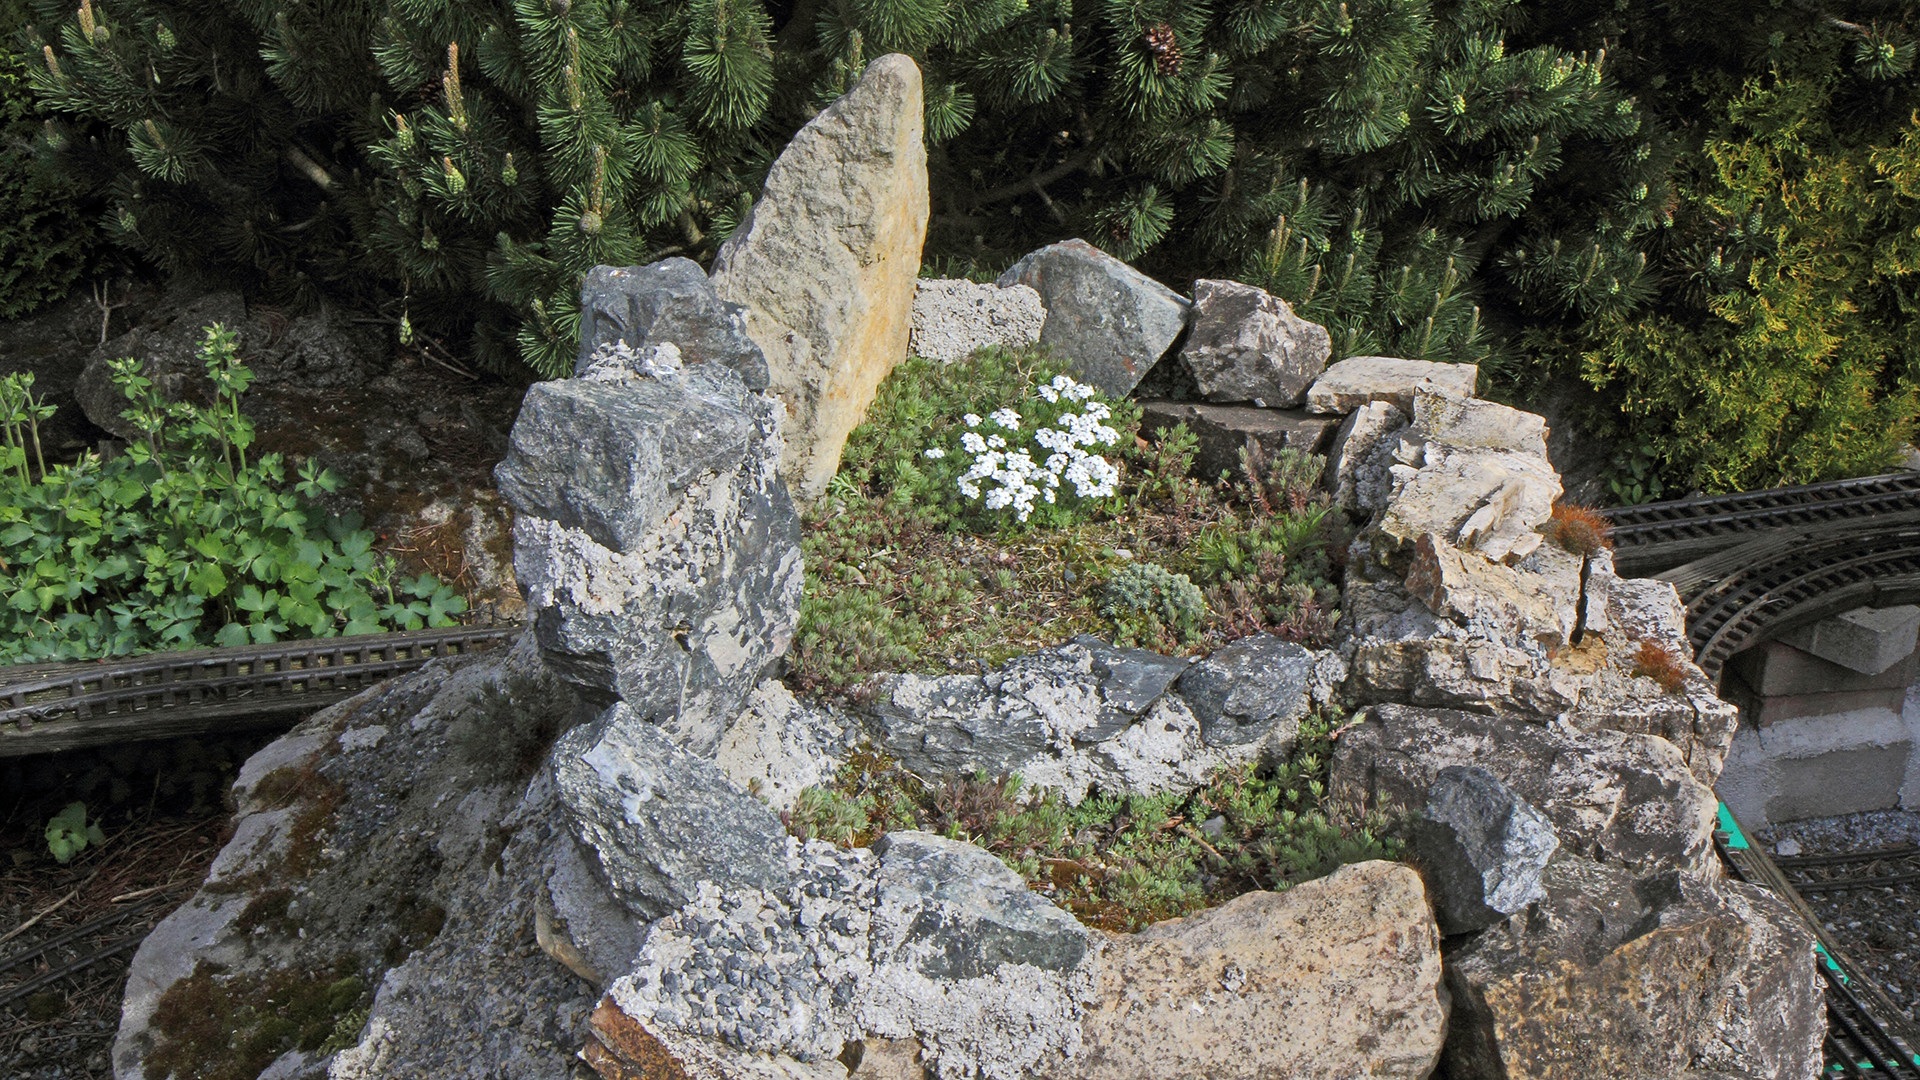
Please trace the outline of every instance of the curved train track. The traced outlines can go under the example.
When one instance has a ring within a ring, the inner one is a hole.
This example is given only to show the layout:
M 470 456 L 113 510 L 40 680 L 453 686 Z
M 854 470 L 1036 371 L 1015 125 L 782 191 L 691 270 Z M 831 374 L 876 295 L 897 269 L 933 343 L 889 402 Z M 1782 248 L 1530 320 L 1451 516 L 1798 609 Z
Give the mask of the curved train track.
M 1920 471 L 1827 483 L 1679 500 L 1601 511 L 1610 522 L 1616 568 L 1625 576 L 1651 575 L 1675 583 L 1686 606 L 1689 634 L 1699 666 L 1715 677 L 1732 655 L 1784 630 L 1862 605 L 1884 606 L 1920 600 Z

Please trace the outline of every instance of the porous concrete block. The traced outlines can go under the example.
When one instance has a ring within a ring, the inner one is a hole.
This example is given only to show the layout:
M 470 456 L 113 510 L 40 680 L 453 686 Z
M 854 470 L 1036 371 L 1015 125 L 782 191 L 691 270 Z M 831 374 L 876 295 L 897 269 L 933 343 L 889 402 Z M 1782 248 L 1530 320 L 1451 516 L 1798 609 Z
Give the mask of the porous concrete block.
M 1903 711 L 1903 717 L 1912 749 L 1909 754 L 1907 771 L 1900 794 L 1900 807 L 1905 810 L 1920 811 L 1920 685 L 1909 688 Z
M 1759 696 L 1772 696 L 1902 689 L 1920 679 L 1920 651 L 1876 674 L 1866 675 L 1818 657 L 1780 641 L 1769 641 L 1737 654 L 1729 660 L 1726 669 Z
M 1005 287 L 959 279 L 921 279 L 916 285 L 909 350 L 915 355 L 945 363 L 963 359 L 982 347 L 995 346 L 1017 348 L 1037 341 L 1047 314 L 1038 292 L 1020 283 Z
M 1902 605 L 1887 608 L 1859 607 L 1777 636 L 1779 640 L 1854 671 L 1869 675 L 1880 674 L 1915 652 L 1916 639 L 1920 634 L 1920 606 Z
M 1906 698 L 1905 687 L 1883 690 L 1855 691 L 1761 697 L 1755 696 L 1741 702 L 1747 716 L 1755 725 L 1763 727 L 1790 720 L 1819 718 L 1876 709 L 1900 711 Z
M 1742 727 L 1737 733 L 1715 790 L 1747 827 L 1756 829 L 1783 822 L 1899 807 L 1909 775 L 1916 737 L 1900 711 L 1876 708 L 1827 716 L 1780 721 L 1763 728 Z

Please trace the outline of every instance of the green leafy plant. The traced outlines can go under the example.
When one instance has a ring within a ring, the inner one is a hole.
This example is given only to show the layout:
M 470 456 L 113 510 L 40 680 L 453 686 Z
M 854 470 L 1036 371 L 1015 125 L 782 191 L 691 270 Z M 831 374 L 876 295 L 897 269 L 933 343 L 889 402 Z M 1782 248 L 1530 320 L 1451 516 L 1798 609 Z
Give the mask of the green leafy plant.
M 0 431 L 5 433 L 5 467 L 0 476 L 0 660 L 15 661 L 120 655 L 153 649 L 270 642 L 281 639 L 453 625 L 467 601 L 429 575 L 403 578 L 355 518 L 325 515 L 311 500 L 337 487 L 335 478 L 307 462 L 297 467 L 288 491 L 288 469 L 279 455 L 252 456 L 253 428 L 238 405 L 253 376 L 237 357 L 233 333 L 210 326 L 200 352 L 213 393 L 211 404 L 165 401 L 133 360 L 114 363 L 115 380 L 131 402 L 125 414 L 141 435 L 112 461 L 88 454 L 69 466 L 27 462 L 36 417 L 46 415 L 27 377 L 10 377 L 0 395 Z
M 1208 613 L 1205 597 L 1185 574 L 1175 574 L 1153 562 L 1129 563 L 1117 569 L 1107 583 L 1107 599 L 1101 610 L 1117 620 L 1139 618 L 1147 620 L 1148 626 L 1144 636 L 1158 637 L 1162 628 L 1172 630 L 1181 635 L 1190 635 L 1196 631 Z
M 44 834 L 49 852 L 60 864 L 65 865 L 76 855 L 91 845 L 97 847 L 105 844 L 106 837 L 96 821 L 89 821 L 86 804 L 78 801 L 69 804 L 49 821 Z

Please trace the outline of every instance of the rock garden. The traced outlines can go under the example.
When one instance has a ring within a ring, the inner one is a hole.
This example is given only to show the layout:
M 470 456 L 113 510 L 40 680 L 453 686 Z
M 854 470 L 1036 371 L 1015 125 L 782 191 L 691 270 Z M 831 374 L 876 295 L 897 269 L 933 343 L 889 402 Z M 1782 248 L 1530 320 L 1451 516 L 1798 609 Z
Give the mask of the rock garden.
M 314 716 L 249 759 L 233 788 L 234 828 L 197 893 L 157 926 L 134 958 L 112 1065 L 119 1080 L 455 1078 L 984 1078 L 1531 1077 L 1812 1078 L 1825 1022 L 1810 934 L 1771 895 L 1723 876 L 1712 846 L 1716 780 L 1737 718 L 1691 662 L 1673 587 L 1618 576 L 1593 517 L 1565 504 L 1541 417 L 1476 397 L 1474 367 L 1359 355 L 1329 365 L 1329 335 L 1259 288 L 1204 279 L 1182 296 L 1080 240 L 1040 248 L 994 282 L 916 281 L 928 214 L 921 72 L 899 55 L 883 57 L 793 139 L 709 275 L 683 258 L 588 276 L 575 370 L 527 391 L 495 475 L 530 630 L 505 654 L 436 662 Z

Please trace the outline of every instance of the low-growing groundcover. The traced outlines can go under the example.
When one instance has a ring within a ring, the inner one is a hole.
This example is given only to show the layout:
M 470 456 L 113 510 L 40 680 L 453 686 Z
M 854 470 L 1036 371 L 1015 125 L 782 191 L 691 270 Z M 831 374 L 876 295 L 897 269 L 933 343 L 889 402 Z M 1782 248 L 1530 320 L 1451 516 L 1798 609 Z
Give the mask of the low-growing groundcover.
M 1297 746 L 1287 762 L 1263 770 L 1250 765 L 1222 769 L 1207 786 L 1190 793 L 1153 796 L 1094 794 L 1072 807 L 1052 791 L 1026 789 L 1018 777 L 984 776 L 930 785 L 874 751 L 857 752 L 829 786 L 804 790 L 785 818 L 794 835 L 862 847 L 889 830 L 924 829 L 983 846 L 1089 926 L 1125 933 L 1260 889 L 1282 890 L 1352 862 L 1398 856 L 1393 819 L 1378 813 L 1362 815 L 1331 803 L 1326 785 L 1334 732 L 1329 717 L 1315 714 L 1303 722 Z
M 1154 444 L 1138 436 L 1138 407 L 1085 394 L 1043 347 L 987 350 L 948 365 L 912 357 L 883 382 L 864 422 L 848 439 L 839 473 L 804 522 L 807 585 L 789 674 L 800 687 L 817 692 L 845 692 L 872 674 L 886 671 L 931 673 L 986 666 L 1084 633 L 1173 654 L 1201 652 L 1251 632 L 1270 631 L 1310 644 L 1323 644 L 1332 628 L 1344 521 L 1315 486 L 1325 461 L 1303 455 L 1245 462 L 1240 475 L 1206 482 L 1189 478 L 1195 440 L 1181 427 Z
M 454 625 L 467 602 L 429 574 L 406 579 L 373 548 L 375 537 L 351 517 L 330 518 L 310 501 L 338 483 L 325 471 L 303 464 L 290 491 L 287 464 L 277 455 L 248 456 L 254 430 L 238 405 L 253 376 L 237 358 L 235 334 L 211 326 L 200 351 L 212 390 L 208 402 L 165 402 L 132 360 L 117 363 L 115 379 L 133 406 L 125 414 L 144 433 L 120 455 L 106 460 L 92 454 L 48 468 L 40 452 L 36 426 L 51 410 L 31 393 L 31 375 L 7 376 L 0 390 L 0 663 L 116 656 L 153 650 Z
M 1196 441 L 1180 427 L 1151 442 L 1138 435 L 1140 412 L 1130 401 L 1107 401 L 1064 375 L 1057 359 L 1039 347 L 985 350 L 949 365 L 912 357 L 889 377 L 845 447 L 840 472 L 804 522 L 807 583 L 789 677 L 806 691 L 855 697 L 874 673 L 981 670 L 1083 633 L 1176 655 L 1203 652 L 1247 634 L 1269 632 L 1310 645 L 1325 645 L 1332 630 L 1345 522 L 1317 486 L 1325 460 L 1303 454 L 1244 460 L 1238 476 L 1190 478 Z M 1225 769 L 1196 793 L 1147 797 L 1095 792 L 1077 807 L 1007 776 L 928 784 L 872 749 L 857 752 L 831 785 L 806 790 L 786 818 L 795 834 L 862 846 L 887 830 L 924 828 L 983 845 L 1087 923 L 1120 932 L 1217 903 L 1250 889 L 1283 888 L 1350 862 L 1396 854 L 1388 818 L 1332 806 L 1326 788 L 1334 717 L 1314 715 L 1287 762 Z

